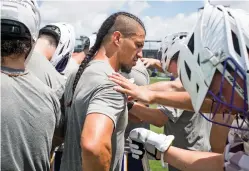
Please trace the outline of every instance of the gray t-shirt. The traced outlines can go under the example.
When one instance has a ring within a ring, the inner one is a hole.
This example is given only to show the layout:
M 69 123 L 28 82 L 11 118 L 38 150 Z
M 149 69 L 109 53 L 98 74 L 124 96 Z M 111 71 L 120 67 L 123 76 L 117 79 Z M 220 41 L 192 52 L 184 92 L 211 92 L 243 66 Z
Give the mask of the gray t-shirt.
M 64 92 L 66 81 L 66 77 L 57 72 L 54 66 L 48 61 L 46 57 L 39 53 L 35 51 L 33 51 L 31 56 L 29 60 L 27 61 L 26 65 L 27 69 L 28 69 L 45 84 L 52 88 L 53 90 L 56 94 L 60 100 Z
M 69 77 L 71 73 L 75 70 L 79 68 L 79 65 L 74 58 L 70 57 L 68 63 L 66 67 L 62 73 L 63 73 L 65 77 Z
M 158 108 L 169 117 L 169 119 L 167 123 L 166 123 L 164 127 L 164 131 L 166 135 L 174 135 L 175 139 L 173 143 L 173 146 L 185 149 L 197 151 L 209 151 L 211 150 L 210 141 L 209 143 L 210 132 L 212 124 L 206 120 L 198 113 L 176 109 L 159 105 Z M 169 165 L 169 170 L 172 171 L 177 171 L 179 170 L 170 166 Z
M 65 139 L 63 156 L 62 158 L 61 171 L 81 171 L 82 169 L 81 151 L 80 142 L 80 138 L 85 118 L 86 118 L 87 114 L 94 113 L 100 113 L 109 117 L 113 121 L 115 128 L 112 137 L 112 152 L 111 171 L 121 171 L 122 160 L 124 148 L 124 134 L 128 119 L 127 106 L 126 107 L 127 100 L 125 95 L 117 92 L 112 88 L 117 85 L 108 79 L 108 75 L 112 74 L 114 71 L 107 61 L 93 60 L 89 64 L 81 76 L 76 88 L 73 99 L 71 107 L 66 107 L 67 129 Z M 68 79 L 64 96 L 65 98 L 65 104 L 71 100 L 72 90 L 72 86 L 76 72 L 75 70 Z
M 52 140 L 56 124 L 58 125 L 60 117 L 60 104 L 56 96 L 49 87 L 45 85 L 35 76 L 31 72 L 27 71 L 14 70 L 9 68 L 1 67 L 4 72 L 13 73 L 20 73 L 24 75 L 15 77 L 11 77 L 1 72 L 1 171 L 49 171 L 49 158 L 52 144 Z
M 150 81 L 149 73 L 144 65 L 141 60 L 138 60 L 136 66 L 134 66 L 129 74 L 123 73 L 121 73 L 122 75 L 128 79 L 134 78 L 134 84 L 141 86 L 148 85 Z M 125 133 L 125 138 L 127 139 L 131 130 L 142 127 L 148 129 L 149 129 L 149 124 L 147 123 L 134 123 L 130 121 L 128 121 L 128 124 Z M 128 146 L 128 143 L 126 143 L 126 146 Z

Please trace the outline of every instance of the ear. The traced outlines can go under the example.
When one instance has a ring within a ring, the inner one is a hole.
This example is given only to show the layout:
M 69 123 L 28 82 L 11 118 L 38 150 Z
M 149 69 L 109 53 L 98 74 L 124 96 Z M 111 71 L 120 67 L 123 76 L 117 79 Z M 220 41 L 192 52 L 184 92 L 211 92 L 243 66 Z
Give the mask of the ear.
M 120 46 L 121 42 L 121 39 L 122 35 L 119 31 L 115 31 L 112 35 L 112 41 L 116 46 Z

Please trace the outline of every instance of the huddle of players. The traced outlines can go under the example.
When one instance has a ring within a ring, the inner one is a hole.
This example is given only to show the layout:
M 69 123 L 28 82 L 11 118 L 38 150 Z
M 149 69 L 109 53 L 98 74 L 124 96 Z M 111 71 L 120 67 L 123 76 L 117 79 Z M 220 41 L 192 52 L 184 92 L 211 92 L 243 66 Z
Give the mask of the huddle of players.
M 50 151 L 56 146 L 64 142 L 64 151 L 60 170 L 121 170 L 124 147 L 124 135 L 129 115 L 131 120 L 139 122 L 142 120 L 151 123 L 161 120 L 177 128 L 182 127 L 190 136 L 185 136 L 186 144 L 177 146 L 197 151 L 190 151 L 171 146 L 174 136 L 159 135 L 140 128 L 131 130 L 129 137 L 129 144 L 133 158 L 142 158 L 145 150 L 152 157 L 166 161 L 171 165 L 181 170 L 219 170 L 235 168 L 248 170 L 248 128 L 247 79 L 249 43 L 248 26 L 248 14 L 243 11 L 234 10 L 220 6 L 206 5 L 194 30 L 191 34 L 174 36 L 163 44 L 161 68 L 174 74 L 181 79 L 170 83 L 162 83 L 139 87 L 131 83 L 116 72 L 132 74 L 132 70 L 141 56 L 146 33 L 145 27 L 140 19 L 130 13 L 122 12 L 114 13 L 105 20 L 97 33 L 95 42 L 87 54 L 80 60 L 79 65 L 71 58 L 75 42 L 74 32 L 72 26 L 66 23 L 56 23 L 48 25 L 39 30 L 41 17 L 36 2 L 31 0 L 19 1 L 4 0 L 1 4 L 2 13 L 1 18 L 1 99 L 2 106 L 1 115 L 1 155 L 1 166 L 3 170 L 50 170 Z M 205 128 L 204 118 L 214 121 L 209 114 L 202 114 L 201 112 L 226 114 L 232 118 L 233 124 L 223 119 L 220 124 L 232 127 L 225 155 L 214 153 L 196 152 L 199 150 L 210 151 L 209 145 L 202 145 L 206 142 L 204 138 L 199 142 L 197 137 L 208 134 L 209 125 Z M 196 112 L 181 111 L 164 107 L 157 109 L 158 114 L 153 116 L 151 111 L 143 103 L 155 103 Z M 185 96 L 189 101 L 178 101 L 176 95 Z M 138 100 L 139 102 L 130 101 L 123 92 Z M 175 136 L 175 142 L 183 142 L 177 139 L 179 132 L 171 131 Z M 187 147 L 191 142 L 195 144 L 192 149 Z M 138 112 L 142 110 L 147 111 L 147 115 Z M 233 146 L 240 147 L 238 151 L 234 151 Z M 174 101 L 184 104 L 178 107 Z M 204 147 L 195 149 L 197 145 Z M 183 116 L 189 117 L 184 121 Z

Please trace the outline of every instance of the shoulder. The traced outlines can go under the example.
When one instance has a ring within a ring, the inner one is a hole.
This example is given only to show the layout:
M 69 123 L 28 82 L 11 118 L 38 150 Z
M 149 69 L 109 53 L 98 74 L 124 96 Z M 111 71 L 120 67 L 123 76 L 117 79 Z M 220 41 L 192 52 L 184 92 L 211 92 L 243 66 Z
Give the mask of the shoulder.
M 136 85 L 141 86 L 148 85 L 150 81 L 149 73 L 148 72 L 146 68 L 141 61 L 142 60 L 138 60 L 136 66 L 134 66 L 129 74 L 125 73 L 121 73 L 122 75 L 128 79 L 133 78 L 134 78 L 135 82 Z
M 115 72 L 108 62 L 106 61 L 98 60 L 94 60 L 90 62 L 82 75 L 83 78 L 81 78 L 83 82 L 87 81 L 87 84 L 95 84 L 96 86 L 99 85 L 113 86 L 116 85 L 114 82 L 110 81 L 108 76 L 114 72 Z

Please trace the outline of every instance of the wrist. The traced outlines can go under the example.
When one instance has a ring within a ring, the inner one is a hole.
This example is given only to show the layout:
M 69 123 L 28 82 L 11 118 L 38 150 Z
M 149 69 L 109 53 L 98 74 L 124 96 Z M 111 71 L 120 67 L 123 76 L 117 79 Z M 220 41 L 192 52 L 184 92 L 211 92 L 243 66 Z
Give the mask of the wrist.
M 149 99 L 148 103 L 150 104 L 154 104 L 156 101 L 155 102 L 156 97 L 155 93 L 157 92 L 149 90 L 149 94 L 148 92 Z
M 158 160 L 162 159 L 161 158 L 161 152 L 158 150 L 157 149 L 156 158 Z

